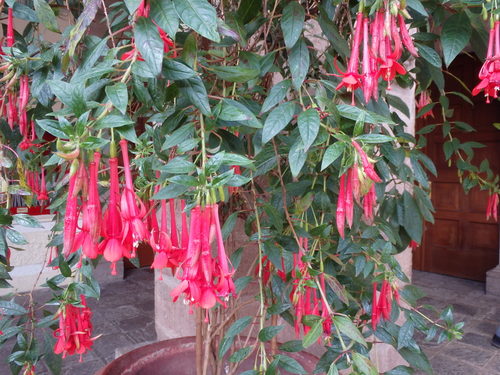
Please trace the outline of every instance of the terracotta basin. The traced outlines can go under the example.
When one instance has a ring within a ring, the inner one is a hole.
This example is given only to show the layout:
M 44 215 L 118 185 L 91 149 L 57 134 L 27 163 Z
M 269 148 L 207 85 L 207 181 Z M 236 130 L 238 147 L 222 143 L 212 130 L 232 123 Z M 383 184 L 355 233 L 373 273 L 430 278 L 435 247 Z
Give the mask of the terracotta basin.
M 195 364 L 195 337 L 184 337 L 180 338 L 162 341 L 144 346 L 131 351 L 114 360 L 102 369 L 98 371 L 95 375 L 195 375 L 196 371 Z M 304 368 L 308 374 L 312 374 L 318 360 L 316 357 L 308 353 L 287 353 L 287 355 L 298 361 Z M 252 369 L 254 358 L 250 357 L 241 364 L 237 372 L 239 374 L 244 371 Z M 284 375 L 288 375 L 291 373 L 281 370 L 280 373 Z

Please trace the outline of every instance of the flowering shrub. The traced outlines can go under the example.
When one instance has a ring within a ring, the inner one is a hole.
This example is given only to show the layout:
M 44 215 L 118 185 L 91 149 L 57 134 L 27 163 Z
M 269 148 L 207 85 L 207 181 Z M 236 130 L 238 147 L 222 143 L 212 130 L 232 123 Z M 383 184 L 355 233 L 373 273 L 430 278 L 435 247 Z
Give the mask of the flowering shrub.
M 152 268 L 162 272 L 168 268 L 179 281 L 171 297 L 185 302 L 195 314 L 206 342 L 213 342 L 216 371 L 221 371 L 222 358 L 228 358 L 233 374 L 238 363 L 253 353 L 257 355 L 255 369 L 244 374 L 276 374 L 279 368 L 295 373 L 305 373 L 302 366 L 283 352 L 301 351 L 318 341 L 326 349 L 314 372 L 333 374 L 345 369 L 361 374 L 379 373 L 368 354 L 377 341 L 393 345 L 408 363 L 385 374 L 411 374 L 414 368 L 429 372 L 431 366 L 413 337 L 417 331 L 439 341 L 460 337 L 462 323 L 455 323 L 449 308 L 434 321 L 419 310 L 419 292 L 412 286 L 394 256 L 421 243 L 424 221 L 434 222 L 428 173 L 436 174 L 436 168 L 424 151 L 425 135 L 438 126 L 443 130 L 445 158 L 455 165 L 466 191 L 475 188 L 489 191 L 487 216 L 497 220 L 499 180 L 484 162 L 478 168 L 473 160 L 475 143 L 460 143 L 455 132 L 474 127 L 454 120 L 447 95 L 457 95 L 469 103 L 468 95 L 445 91 L 443 73 L 461 51 L 470 47 L 485 62 L 472 95 L 484 92 L 487 101 L 497 97 L 499 87 L 499 24 L 497 3 L 424 1 L 269 1 L 145 0 L 68 2 L 37 0 L 27 3 L 8 1 L 1 4 L 7 20 L 0 66 L 1 149 L 0 286 L 9 287 L 12 250 L 26 242 L 11 224 L 38 225 L 31 216 L 9 213 L 12 194 L 22 194 L 29 205 L 36 199 L 52 211 L 56 222 L 47 250 L 47 263 L 61 273 L 45 282 L 54 295 L 50 303 L 58 308 L 42 317 L 31 299 L 22 304 L 14 294 L 1 298 L 0 343 L 17 338 L 10 360 L 13 373 L 34 374 L 41 360 L 56 374 L 55 354 L 84 356 L 96 339 L 86 298 L 99 298 L 99 287 L 91 272 L 98 261 L 110 262 L 110 272 L 116 275 L 116 262 L 125 257 L 138 264 L 139 243 L 150 245 L 155 254 Z M 244 288 L 256 284 L 257 314 L 235 319 Z M 238 251 L 223 244 L 240 219 L 249 238 Z M 275 336 L 282 330 L 278 316 L 295 328 L 297 339 L 283 344 L 279 355 Z M 414 104 L 419 108 L 416 116 L 436 121 L 413 134 L 406 122 Z M 238 348 L 231 347 L 237 335 L 249 327 L 257 328 L 257 341 Z M 419 96 L 415 103 L 406 103 L 391 91 L 395 84 Z M 38 345 L 35 330 L 54 329 L 51 345 Z M 253 261 L 249 270 L 239 270 L 242 253 Z M 207 360 L 197 366 L 198 374 L 206 373 Z M 46 30 L 54 33 L 56 42 L 47 43 Z M 58 18 L 71 20 L 64 31 Z M 488 41 L 485 20 L 491 24 Z M 271 340 L 271 353 L 263 344 Z

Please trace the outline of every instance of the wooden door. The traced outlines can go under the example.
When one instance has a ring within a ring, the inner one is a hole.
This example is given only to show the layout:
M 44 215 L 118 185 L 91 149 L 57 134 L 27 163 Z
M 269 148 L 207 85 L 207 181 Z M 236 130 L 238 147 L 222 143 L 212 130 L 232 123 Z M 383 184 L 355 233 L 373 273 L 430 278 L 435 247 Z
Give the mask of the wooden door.
M 414 268 L 421 270 L 477 280 L 485 280 L 486 272 L 498 264 L 499 256 L 499 225 L 491 220 L 486 222 L 485 214 L 488 194 L 476 188 L 465 194 L 459 180 L 456 167 L 449 167 L 444 157 L 442 132 L 439 127 L 428 136 L 427 153 L 437 166 L 438 177 L 432 177 L 431 198 L 436 210 L 434 225 L 427 223 L 422 246 L 414 252 Z M 461 99 L 450 97 L 450 107 L 454 109 L 453 120 L 466 122 L 474 126 L 478 132 L 455 132 L 456 136 L 461 142 L 472 141 L 483 143 L 485 148 L 475 150 L 473 164 L 478 166 L 484 158 L 489 160 L 491 168 L 496 174 L 500 173 L 500 132 L 492 124 L 500 121 L 500 102 L 494 100 L 487 105 L 483 96 L 473 98 L 474 106 L 468 104 Z M 451 68 L 452 72 L 466 83 L 470 89 L 477 83 L 477 72 L 481 64 L 467 56 L 460 56 Z M 447 78 L 447 90 L 464 92 L 463 87 Z

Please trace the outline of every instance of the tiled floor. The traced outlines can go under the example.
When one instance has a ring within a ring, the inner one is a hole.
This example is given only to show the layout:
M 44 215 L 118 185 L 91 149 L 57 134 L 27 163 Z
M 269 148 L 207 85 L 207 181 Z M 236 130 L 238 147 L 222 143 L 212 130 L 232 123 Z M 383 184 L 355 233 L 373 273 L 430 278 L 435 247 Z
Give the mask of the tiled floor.
M 423 347 L 430 359 L 436 375 L 500 375 L 500 350 L 491 346 L 490 341 L 495 329 L 500 323 L 500 298 L 486 296 L 484 292 L 484 283 L 465 280 L 429 273 L 414 271 L 414 283 L 422 288 L 427 295 L 421 302 L 442 308 L 453 304 L 456 320 L 465 321 L 465 334 L 463 340 L 443 343 L 439 345 L 423 343 Z M 84 362 L 80 363 L 77 356 L 66 358 L 63 363 L 63 375 L 93 375 L 96 371 L 114 358 L 116 349 L 155 340 L 156 336 L 154 328 L 154 293 L 153 273 L 146 269 L 129 271 L 124 280 L 102 285 L 101 299 L 97 302 L 92 299 L 94 335 L 102 335 L 95 343 L 93 350 L 84 356 Z M 10 347 L 0 349 L 0 375 L 6 375 L 10 373 L 3 360 L 10 354 Z M 48 374 L 43 366 L 38 366 L 36 375 L 44 375 Z M 37 298 L 42 301 L 47 299 L 42 293 L 38 293 Z
M 466 280 L 429 273 L 414 271 L 412 281 L 428 295 L 421 300 L 421 304 L 429 304 L 441 308 L 452 305 L 456 321 L 465 321 L 464 336 L 461 341 L 445 342 L 439 345 L 426 343 L 422 345 L 430 360 L 436 375 L 500 375 L 500 350 L 490 345 L 490 341 L 497 327 L 500 323 L 500 298 L 485 295 L 484 288 L 484 283 Z
M 79 362 L 79 356 L 71 356 L 63 360 L 63 370 L 61 375 L 93 375 L 96 371 L 115 358 L 115 349 L 155 340 L 156 336 L 154 325 L 154 275 L 148 268 L 128 271 L 123 280 L 101 285 L 101 297 L 99 301 L 88 299 L 89 304 L 93 312 L 93 318 L 94 336 L 101 335 L 95 342 L 93 350 L 84 355 L 83 362 Z M 0 375 L 8 375 L 10 372 L 5 362 L 11 350 L 10 344 L 0 349 Z M 35 301 L 48 301 L 46 292 L 36 292 Z M 37 369 L 36 374 L 41 375 L 49 374 L 42 363 Z

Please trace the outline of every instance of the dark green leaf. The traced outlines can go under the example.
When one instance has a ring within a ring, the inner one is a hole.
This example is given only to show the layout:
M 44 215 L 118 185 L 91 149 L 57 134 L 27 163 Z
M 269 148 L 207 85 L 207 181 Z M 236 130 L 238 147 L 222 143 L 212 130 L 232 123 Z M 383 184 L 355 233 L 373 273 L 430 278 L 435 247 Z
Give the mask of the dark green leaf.
M 279 348 L 281 351 L 288 352 L 299 352 L 303 350 L 304 350 L 304 348 L 302 344 L 302 340 L 292 340 L 282 344 Z
M 292 48 L 298 40 L 301 35 L 305 18 L 305 12 L 302 6 L 298 2 L 292 1 L 287 4 L 283 10 L 283 13 L 281 19 L 281 28 L 283 33 L 285 44 L 288 49 Z
M 442 64 L 441 59 L 436 51 L 432 48 L 422 44 L 418 43 L 415 44 L 418 48 L 419 53 L 423 59 L 427 61 L 428 63 L 437 68 L 441 68 Z
M 174 7 L 172 0 L 150 0 L 150 5 L 151 9 L 150 14 L 152 18 L 156 23 L 160 27 L 173 39 L 174 39 L 179 26 L 179 19 Z
M 182 80 L 191 78 L 197 75 L 195 71 L 185 64 L 179 61 L 172 59 L 165 59 L 163 63 L 165 69 L 163 73 L 166 79 L 171 80 Z
M 185 80 L 178 81 L 177 84 L 181 93 L 187 96 L 191 102 L 193 104 L 205 115 L 210 115 L 211 113 L 210 105 L 209 105 L 207 92 L 202 80 L 198 76 Z
M 59 33 L 59 29 L 55 15 L 51 7 L 46 1 L 42 0 L 34 0 L 33 3 L 35 10 L 37 16 L 40 22 L 48 29 L 54 32 Z
M 217 16 L 215 8 L 210 3 L 205 0 L 173 0 L 176 11 L 182 21 L 200 35 L 215 42 L 220 42 L 220 37 L 217 28 Z
M 261 113 L 264 113 L 268 111 L 273 107 L 281 102 L 285 98 L 288 91 L 291 85 L 291 80 L 285 80 L 278 83 L 272 87 L 264 102 L 262 106 Z
M 356 136 L 356 140 L 361 141 L 365 143 L 370 143 L 377 144 L 381 143 L 390 142 L 394 140 L 393 137 L 381 134 L 364 134 L 357 137 Z
M 295 112 L 295 104 L 292 102 L 287 102 L 280 105 L 271 112 L 266 119 L 263 129 L 262 136 L 262 143 L 266 143 L 269 141 L 288 125 L 292 119 Z
M 317 320 L 319 321 L 315 322 L 309 331 L 304 337 L 302 341 L 303 348 L 307 348 L 316 342 L 320 338 L 323 333 L 323 320 Z
M 108 98 L 115 108 L 117 108 L 122 114 L 126 113 L 128 102 L 128 92 L 127 87 L 123 82 L 119 82 L 113 85 L 105 87 L 105 91 Z
M 211 66 L 210 69 L 221 79 L 226 81 L 244 83 L 253 79 L 259 76 L 260 71 L 259 70 L 246 67 L 242 66 Z
M 308 49 L 306 43 L 302 37 L 294 46 L 289 52 L 288 58 L 288 62 L 290 70 L 292 77 L 292 82 L 297 91 L 301 86 L 307 75 L 309 69 L 310 61 L 310 57 Z
M 151 198 L 157 200 L 166 199 L 170 199 L 175 198 L 187 191 L 188 187 L 181 185 L 173 183 L 172 183 L 167 186 L 163 188 Z
M 270 326 L 264 328 L 259 332 L 258 337 L 260 341 L 265 342 L 270 340 L 278 334 L 284 327 L 285 326 Z
M 419 211 L 417 206 L 412 196 L 406 190 L 403 194 L 403 199 L 404 209 L 403 211 L 404 219 L 403 225 L 410 238 L 420 244 L 422 235 L 423 225 L 422 218 Z
M 402 348 L 406 347 L 410 347 L 410 345 L 413 341 L 414 325 L 411 320 L 407 320 L 401 327 L 399 331 L 398 337 L 398 341 L 397 350 L 399 350 Z
M 334 323 L 340 332 L 355 341 L 366 347 L 367 345 L 365 340 L 358 329 L 351 320 L 351 319 L 346 316 L 342 316 L 338 315 L 333 318 Z
M 444 61 L 447 67 L 448 67 L 458 54 L 465 48 L 469 41 L 472 31 L 469 19 L 465 12 L 460 12 L 450 16 L 444 23 L 440 37 L 443 50 Z
M 414 370 L 410 367 L 400 365 L 384 373 L 384 375 L 412 375 L 414 372 Z
M 245 347 L 241 349 L 240 349 L 234 353 L 229 357 L 229 362 L 239 362 L 243 360 L 251 353 L 252 349 L 252 347 Z
M 292 358 L 285 355 L 279 355 L 279 367 L 293 374 L 307 374 L 307 372 L 300 363 L 296 360 Z
M 136 22 L 134 29 L 135 43 L 138 49 L 145 61 L 151 73 L 155 76 L 161 73 L 164 50 L 163 42 L 160 37 L 156 26 L 150 19 L 143 17 L 139 17 Z
M 22 315 L 27 313 L 27 310 L 13 301 L 6 301 L 0 300 L 0 313 L 3 315 Z
M 426 356 L 423 352 L 418 352 L 414 350 L 411 350 L 407 348 L 403 348 L 398 351 L 401 355 L 411 366 L 426 372 L 432 375 L 433 371 L 432 368 Z
M 303 143 L 305 152 L 314 142 L 316 138 L 319 131 L 320 125 L 320 119 L 318 111 L 314 108 L 310 108 L 298 116 L 298 124 L 299 130 Z
M 297 177 L 301 170 L 304 164 L 307 159 L 307 151 L 303 149 L 305 148 L 301 139 L 297 139 L 290 149 L 288 161 L 290 166 L 290 170 L 293 177 Z
M 327 147 L 325 152 L 323 156 L 322 164 L 321 165 L 321 169 L 322 171 L 326 168 L 341 156 L 345 148 L 345 143 L 341 142 L 337 142 Z
M 13 216 L 13 223 L 16 224 L 28 227 L 37 228 L 43 228 L 43 227 L 38 221 L 36 218 L 27 214 L 16 214 L 14 215 Z

